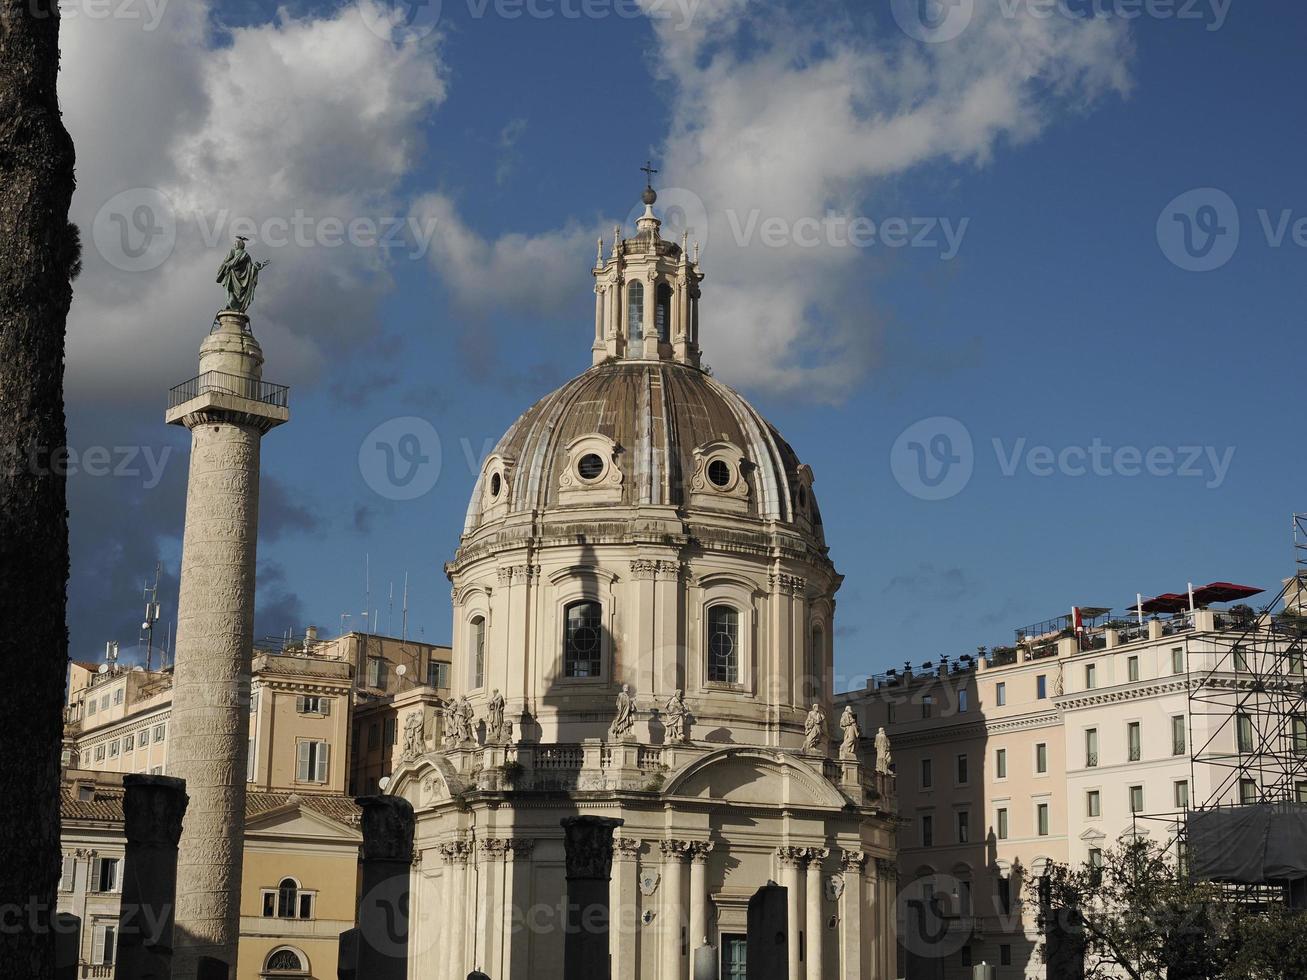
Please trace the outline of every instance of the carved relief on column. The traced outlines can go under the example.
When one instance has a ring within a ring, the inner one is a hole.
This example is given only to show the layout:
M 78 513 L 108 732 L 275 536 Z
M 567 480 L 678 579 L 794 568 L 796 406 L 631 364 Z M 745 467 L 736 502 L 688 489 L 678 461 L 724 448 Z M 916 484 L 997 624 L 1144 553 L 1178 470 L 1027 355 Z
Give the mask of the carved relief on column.
M 778 861 L 782 867 L 801 868 L 806 864 L 809 849 L 795 846 L 783 846 L 776 848 L 775 854 Z
M 477 849 L 488 858 L 502 860 L 512 844 L 512 840 L 505 838 L 484 838 L 477 842 Z
M 537 578 L 539 570 L 537 566 L 529 565 L 502 566 L 497 570 L 498 580 L 501 585 L 508 585 L 513 583 L 524 584 L 529 583 Z
M 807 582 L 803 577 L 782 573 L 775 573 L 770 576 L 770 583 L 773 591 L 785 593 L 800 597 L 805 596 L 807 589 Z
M 897 866 L 894 862 L 887 859 L 877 857 L 874 862 L 875 873 L 877 879 L 892 881 L 896 880 L 898 876 Z
M 671 839 L 659 840 L 659 847 L 663 854 L 666 861 L 673 862 L 678 862 L 690 853 L 693 842 L 687 840 Z
M 811 862 L 815 862 L 819 864 L 827 858 L 830 854 L 830 849 L 823 847 L 810 847 L 798 849 L 803 851 L 805 863 Z
M 471 852 L 471 847 L 468 841 L 459 839 L 443 842 L 438 845 L 439 852 L 447 864 L 458 864 L 467 865 Z
M 688 851 L 692 862 L 699 863 L 706 863 L 711 853 L 715 846 L 715 841 L 695 841 L 689 843 Z
M 680 563 L 676 561 L 644 559 L 633 559 L 630 563 L 630 569 L 633 580 L 676 580 L 681 575 L 682 567 Z
M 853 873 L 861 875 L 864 871 L 867 863 L 867 856 L 865 852 L 859 851 L 841 850 L 841 868 L 846 873 Z
M 638 858 L 643 841 L 635 838 L 615 836 L 613 840 L 613 855 L 615 860 L 624 861 L 633 861 Z
M 515 860 L 529 859 L 533 852 L 535 844 L 535 840 L 530 838 L 510 838 L 505 841 L 509 849 Z

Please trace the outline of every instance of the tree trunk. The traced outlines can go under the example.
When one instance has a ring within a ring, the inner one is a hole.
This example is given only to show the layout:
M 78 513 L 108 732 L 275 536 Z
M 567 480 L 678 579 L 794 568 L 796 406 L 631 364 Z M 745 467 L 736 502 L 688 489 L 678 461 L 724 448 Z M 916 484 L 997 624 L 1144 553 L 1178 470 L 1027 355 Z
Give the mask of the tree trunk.
M 48 980 L 54 973 L 54 935 L 51 928 L 60 863 L 59 778 L 63 693 L 67 658 L 66 599 L 68 547 L 64 458 L 66 439 L 63 393 L 64 341 L 72 278 L 79 267 L 79 235 L 67 220 L 74 183 L 74 149 L 60 117 L 56 92 L 59 23 L 56 0 L 0 0 L 0 457 L 0 652 L 6 675 L 0 706 L 0 729 L 9 740 L 0 779 L 6 817 L 0 821 L 0 908 L 21 910 L 0 929 L 0 976 Z

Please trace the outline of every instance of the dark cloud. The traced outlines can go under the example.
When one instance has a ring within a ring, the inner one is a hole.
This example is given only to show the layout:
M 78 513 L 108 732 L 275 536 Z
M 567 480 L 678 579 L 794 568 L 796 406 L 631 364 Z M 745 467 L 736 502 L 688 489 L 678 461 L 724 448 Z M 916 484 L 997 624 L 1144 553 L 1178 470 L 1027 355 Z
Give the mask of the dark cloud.
M 944 601 L 958 599 L 977 591 L 978 587 L 970 578 L 967 572 L 960 567 L 940 568 L 930 562 L 922 562 L 913 569 L 899 573 L 893 576 L 883 590 L 886 595 L 893 594 L 910 600 L 923 601 Z

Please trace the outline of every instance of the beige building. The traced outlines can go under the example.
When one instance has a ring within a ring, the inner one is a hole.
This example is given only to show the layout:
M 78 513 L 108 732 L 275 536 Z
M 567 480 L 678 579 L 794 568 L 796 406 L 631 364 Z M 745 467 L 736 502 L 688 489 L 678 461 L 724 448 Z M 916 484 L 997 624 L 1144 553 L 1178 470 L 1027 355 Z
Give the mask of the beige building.
M 1307 774 L 1298 753 L 1307 753 L 1307 719 L 1286 721 L 1286 695 L 1253 695 L 1263 679 L 1302 677 L 1300 646 L 1270 616 L 1254 620 L 1229 610 L 1199 608 L 1140 623 L 1109 621 L 1075 630 L 1066 616 L 1047 631 L 1025 631 L 1018 645 L 952 664 L 946 662 L 872 678 L 864 690 L 838 695 L 836 702 L 854 706 L 869 732 L 885 726 L 892 745 L 903 826 L 899 840 L 901 976 L 969 980 L 974 964 L 996 964 L 999 978 L 1043 977 L 1033 911 L 1037 881 L 1048 861 L 1091 863 L 1127 835 L 1144 835 L 1184 854 L 1184 815 L 1197 806 L 1307 797 Z
M 357 891 L 357 865 L 360 840 L 358 809 L 351 800 L 339 795 L 303 795 L 252 790 L 247 795 L 244 838 L 239 959 L 236 980 L 332 980 L 336 975 L 339 933 L 353 926 Z M 124 850 L 122 773 L 66 772 L 62 801 L 63 866 L 59 886 L 58 911 L 75 913 L 81 920 L 78 977 L 112 977 L 119 924 Z
M 875 778 L 853 731 L 844 749 L 832 702 L 832 646 L 839 575 L 830 560 L 811 470 L 752 405 L 700 367 L 699 285 L 703 275 L 685 245 L 662 240 L 650 189 L 634 237 L 610 242 L 593 269 L 596 297 L 591 368 L 527 410 L 486 459 L 472 492 L 460 547 L 449 566 L 454 612 L 452 704 L 422 690 L 396 698 L 401 758 L 388 787 L 412 802 L 417 814 L 412 976 L 460 980 L 477 967 L 494 977 L 562 977 L 564 854 L 560 818 L 580 813 L 619 817 L 611 890 L 613 976 L 619 980 L 688 980 L 692 951 L 706 943 L 716 948 L 724 978 L 743 978 L 748 898 L 770 879 L 788 889 L 787 974 L 794 980 L 885 980 L 893 975 L 893 780 Z

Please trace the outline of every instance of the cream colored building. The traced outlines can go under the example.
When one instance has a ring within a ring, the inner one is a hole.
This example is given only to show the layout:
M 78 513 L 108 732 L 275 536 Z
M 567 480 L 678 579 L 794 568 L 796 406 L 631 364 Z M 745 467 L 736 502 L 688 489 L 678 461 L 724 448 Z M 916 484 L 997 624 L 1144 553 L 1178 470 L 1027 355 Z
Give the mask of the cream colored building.
M 974 964 L 996 964 L 999 978 L 1044 977 L 1033 910 L 1020 902 L 1036 900 L 1038 877 L 1048 862 L 1094 863 L 1125 836 L 1142 834 L 1182 854 L 1184 814 L 1193 807 L 1290 795 L 1307 799 L 1307 773 L 1276 788 L 1267 782 L 1299 748 L 1307 752 L 1307 722 L 1285 724 L 1281 707 L 1249 695 L 1256 675 L 1280 672 L 1301 677 L 1302 657 L 1288 658 L 1288 645 L 1265 616 L 1250 632 L 1226 611 L 1201 608 L 1143 624 L 1044 637 L 974 660 L 874 677 L 865 690 L 840 694 L 836 703 L 854 705 L 868 732 L 885 725 L 891 740 L 903 826 L 900 836 L 900 968 L 909 979 L 969 980 Z M 943 915 L 922 914 L 932 896 Z M 1235 701 L 1250 705 L 1241 720 Z
M 561 978 L 565 882 L 561 818 L 582 812 L 620 818 L 611 889 L 614 978 L 688 978 L 692 951 L 706 942 L 716 947 L 726 978 L 743 977 L 746 902 L 769 879 L 789 889 L 788 975 L 796 980 L 884 980 L 893 974 L 893 780 L 876 780 L 853 743 L 841 759 L 831 684 L 837 574 L 828 554 L 812 471 L 751 405 L 700 367 L 699 267 L 684 245 L 662 240 L 648 189 L 635 237 L 606 244 L 593 270 L 596 296 L 591 368 L 526 411 L 487 457 L 472 493 L 460 546 L 447 570 L 454 588 L 453 707 L 438 703 L 434 692 L 414 692 L 399 708 L 401 760 L 388 789 L 411 800 L 417 813 L 412 976 L 460 980 L 476 967 L 493 977 Z

